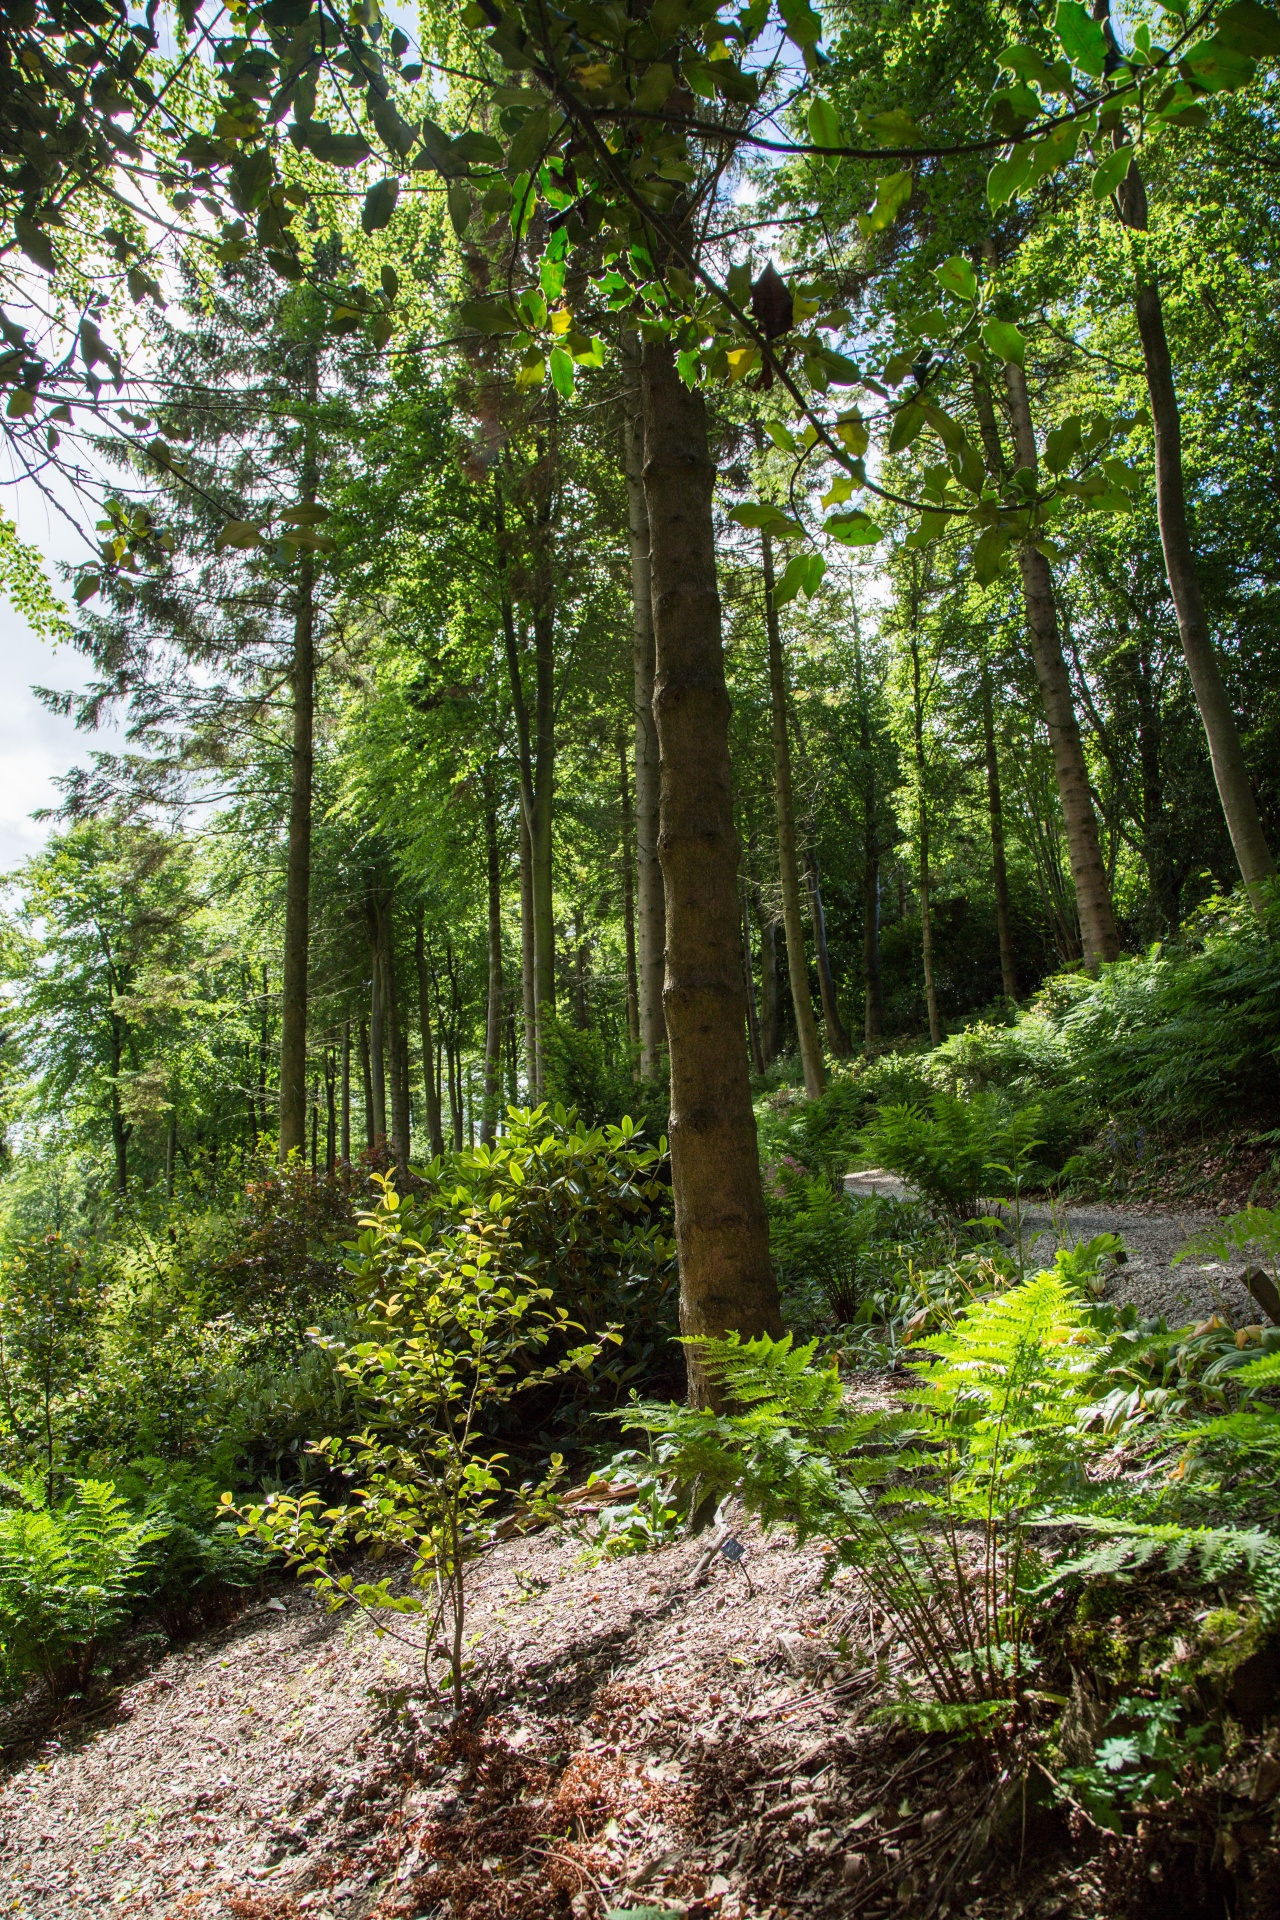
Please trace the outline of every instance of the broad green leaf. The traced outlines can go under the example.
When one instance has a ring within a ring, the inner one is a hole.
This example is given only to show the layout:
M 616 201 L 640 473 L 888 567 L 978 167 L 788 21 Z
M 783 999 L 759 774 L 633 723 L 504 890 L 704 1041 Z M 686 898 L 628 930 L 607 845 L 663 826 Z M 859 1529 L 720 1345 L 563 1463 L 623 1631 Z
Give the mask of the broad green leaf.
M 822 96 L 817 96 L 811 103 L 808 116 L 808 128 L 811 141 L 817 146 L 831 148 L 846 145 L 843 125 L 839 115 L 829 100 Z
M 24 417 L 34 410 L 36 403 L 35 393 L 23 388 L 15 388 L 11 393 L 6 408 L 6 413 L 9 418 L 15 419 Z
M 917 146 L 921 139 L 920 130 L 915 120 L 902 109 L 892 109 L 877 114 L 861 117 L 863 125 L 881 147 L 890 148 Z
M 643 111 L 655 112 L 662 108 L 675 85 L 675 70 L 668 64 L 656 63 L 646 69 L 636 90 L 635 105 Z
M 876 198 L 869 212 L 858 216 L 858 224 L 865 238 L 889 227 L 911 195 L 913 178 L 909 169 L 878 178 Z
M 1016 196 L 1030 174 L 1034 158 L 1033 147 L 1024 145 L 1016 148 L 1011 156 L 994 164 L 987 176 L 987 203 L 994 212 Z
M 822 351 L 821 357 L 831 383 L 840 386 L 849 386 L 859 384 L 861 377 L 859 366 L 845 355 L 830 347 L 824 347 Z
M 544 108 L 531 113 L 511 140 L 507 154 L 508 177 L 531 172 L 541 159 L 550 135 L 551 119 L 549 111 Z
M 296 256 L 267 248 L 265 255 L 267 263 L 278 276 L 291 282 L 301 282 L 305 276 L 303 265 Z
M 1074 66 L 1093 78 L 1100 79 L 1105 71 L 1107 47 L 1102 26 L 1079 0 L 1059 0 L 1054 17 L 1054 27 L 1065 54 Z
M 1200 85 L 1210 92 L 1234 90 L 1248 83 L 1256 70 L 1256 63 L 1249 57 L 1237 51 L 1219 34 L 1214 34 L 1191 49 L 1182 63 Z
M 896 413 L 889 433 L 888 448 L 890 453 L 896 453 L 903 450 L 913 442 L 925 426 L 927 417 L 924 406 L 918 402 L 909 400 Z
M 248 550 L 265 544 L 262 533 L 256 525 L 245 521 L 233 520 L 224 524 L 217 537 L 215 545 L 218 552 L 228 549 Z
M 574 363 L 569 353 L 562 347 L 556 346 L 552 351 L 550 357 L 550 367 L 552 380 L 557 392 L 565 399 L 571 398 L 574 390 Z
M 775 580 L 772 595 L 773 604 L 776 609 L 794 600 L 799 593 L 803 584 L 802 563 L 808 556 L 795 555 L 789 562 L 781 577 Z
M 501 165 L 504 155 L 501 143 L 493 136 L 475 131 L 469 131 L 463 133 L 451 142 L 451 157 L 475 166 L 490 167 Z
M 711 64 L 710 71 L 716 92 L 724 99 L 736 104 L 755 105 L 759 92 L 759 79 L 753 74 L 745 72 L 733 59 L 716 61 Z
M 833 506 L 843 505 L 852 495 L 855 485 L 853 478 L 846 473 L 838 473 L 832 481 L 827 493 L 821 497 L 820 504 L 824 510 Z
M 399 181 L 393 177 L 387 177 L 372 185 L 365 194 L 361 217 L 361 228 L 367 235 L 386 227 L 390 221 L 399 197 Z
M 882 529 L 868 514 L 858 508 L 846 512 L 829 516 L 824 523 L 824 531 L 842 544 L 850 546 L 864 546 L 877 543 L 882 536 Z
M 998 58 L 997 66 L 1012 73 L 1020 80 L 1033 82 L 1046 90 L 1060 89 L 1061 82 L 1037 50 L 1025 44 L 1012 44 L 1004 49 Z
M 910 548 L 922 548 L 931 544 L 946 531 L 951 516 L 945 513 L 925 511 L 921 513 L 917 529 L 904 540 L 903 545 Z
M 1074 159 L 1080 136 L 1080 129 L 1076 122 L 1056 127 L 1031 145 L 1032 160 L 1027 184 L 1035 185 Z
M 493 335 L 517 332 L 518 323 L 508 308 L 494 301 L 474 301 L 463 303 L 459 309 L 459 317 L 466 326 L 477 332 Z
M 728 518 L 745 527 L 758 528 L 780 538 L 802 537 L 804 530 L 799 523 L 774 504 L 765 502 L 748 502 L 739 505 L 730 510 Z
M 778 0 L 779 10 L 789 38 L 802 49 L 816 45 L 822 35 L 822 21 L 805 0 Z
M 958 298 L 971 302 L 977 298 L 977 281 L 973 266 L 959 254 L 952 256 L 934 271 L 935 276 L 947 292 Z
M 836 435 L 845 447 L 857 458 L 866 453 L 869 443 L 869 429 L 856 408 L 838 418 L 836 425 Z
M 22 252 L 45 272 L 51 275 L 56 272 L 56 259 L 48 236 L 36 222 L 24 215 L 19 214 L 14 217 L 14 233 Z
M 83 605 L 100 590 L 100 577 L 96 574 L 88 573 L 80 575 L 75 584 L 74 593 L 75 602 L 79 605 Z
M 456 235 L 460 239 L 464 238 L 470 225 L 473 209 L 471 190 L 465 182 L 457 181 L 448 188 L 447 202 L 450 220 Z
M 758 369 L 761 363 L 760 350 L 753 344 L 727 350 L 727 358 L 730 383 L 740 382 Z
M 797 450 L 797 443 L 793 434 L 783 422 L 767 418 L 763 423 L 765 431 L 769 436 L 775 446 L 786 452 L 794 454 Z
M 989 350 L 1004 363 L 1012 362 L 1020 367 L 1025 366 L 1025 342 L 1018 328 L 1011 323 L 993 319 L 983 325 L 982 337 Z
M 1010 536 L 1004 529 L 992 527 L 984 531 L 977 542 L 974 552 L 975 573 L 980 584 L 985 586 L 993 581 L 999 572 L 1010 543 Z
M 1108 199 L 1126 177 L 1133 157 L 1133 148 L 1126 145 L 1114 150 L 1095 170 L 1092 181 L 1092 195 L 1099 202 Z
M 1082 423 L 1078 416 L 1072 415 L 1049 433 L 1046 440 L 1045 454 L 1046 464 L 1055 475 L 1064 472 L 1080 448 L 1082 437 Z
M 517 372 L 515 381 L 516 391 L 526 391 L 541 385 L 544 379 L 546 370 L 545 361 L 538 356 L 525 364 Z
M 963 426 L 941 408 L 931 403 L 925 403 L 924 409 L 927 422 L 939 436 L 948 452 L 957 453 L 967 445 L 967 439 Z
M 1234 0 L 1234 4 L 1228 6 L 1217 16 L 1215 37 L 1231 50 L 1256 59 L 1280 57 L 1280 14 L 1273 8 L 1258 4 L 1258 0 Z

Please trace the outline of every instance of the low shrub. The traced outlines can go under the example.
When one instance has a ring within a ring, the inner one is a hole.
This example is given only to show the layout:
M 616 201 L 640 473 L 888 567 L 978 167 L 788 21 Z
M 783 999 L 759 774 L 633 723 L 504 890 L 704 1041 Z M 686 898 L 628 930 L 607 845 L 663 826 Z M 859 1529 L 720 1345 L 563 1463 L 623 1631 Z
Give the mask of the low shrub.
M 1040 1140 L 1041 1110 L 1037 1104 L 1015 1107 L 1004 1094 L 990 1088 L 968 1098 L 940 1091 L 931 1096 L 927 1109 L 902 1103 L 883 1107 L 873 1116 L 860 1137 L 865 1160 L 899 1174 L 942 1216 L 962 1222 L 977 1213 L 983 1194 L 1002 1194 L 1025 1181 Z

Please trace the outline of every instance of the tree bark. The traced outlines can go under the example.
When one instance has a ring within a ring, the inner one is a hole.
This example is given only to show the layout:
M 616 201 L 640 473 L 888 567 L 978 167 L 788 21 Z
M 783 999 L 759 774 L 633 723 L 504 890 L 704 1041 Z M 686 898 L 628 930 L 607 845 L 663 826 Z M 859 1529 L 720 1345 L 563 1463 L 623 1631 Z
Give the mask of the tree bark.
M 481 1130 L 482 1143 L 491 1144 L 495 1139 L 500 1096 L 500 1058 L 503 1003 L 503 973 L 500 871 L 496 814 L 490 805 L 485 814 L 488 896 L 488 964 L 484 1077 L 484 1106 Z
M 915 583 L 913 576 L 912 621 L 909 640 L 912 676 L 913 745 L 917 787 L 917 825 L 919 844 L 919 879 L 922 955 L 926 1005 L 931 1044 L 936 1047 L 941 1043 L 942 1036 L 935 981 L 931 902 L 929 823 L 927 800 L 927 770 L 924 740 L 924 716 L 919 639 L 915 621 L 918 610 L 914 597 Z
M 429 1150 L 432 1157 L 439 1157 L 444 1151 L 439 1088 L 435 1070 L 435 1048 L 433 1038 L 430 1004 L 430 980 L 425 947 L 424 915 L 421 907 L 415 918 L 415 965 L 418 988 L 418 1005 Z
M 520 823 L 521 950 L 522 1005 L 525 1041 L 527 1096 L 529 1105 L 534 1107 L 543 1096 L 538 1073 L 536 978 L 531 844 L 526 820 L 522 809 Z
M 1255 912 L 1263 918 L 1276 866 L 1263 830 L 1248 773 L 1236 719 L 1229 700 L 1204 609 L 1203 595 L 1187 520 L 1179 409 L 1158 281 L 1135 248 L 1135 309 L 1154 428 L 1157 510 L 1166 574 L 1177 618 L 1182 646 L 1204 730 L 1219 796 L 1239 868 Z M 1145 232 L 1149 221 L 1145 185 L 1134 160 L 1115 197 L 1123 225 L 1135 232 Z
M 376 1125 L 372 1083 L 370 1037 L 367 1023 L 361 1020 L 359 1030 L 360 1064 L 361 1064 L 365 1139 L 366 1151 L 374 1146 L 376 1138 Z
M 385 1052 L 385 1012 L 383 998 L 383 981 L 377 944 L 376 925 L 371 930 L 371 995 L 369 1033 L 374 1133 L 375 1144 L 383 1144 L 387 1135 L 387 1118 Z
M 341 1070 L 340 1144 L 341 1161 L 344 1166 L 349 1166 L 351 1159 L 351 1024 L 349 1018 L 343 1020 L 342 1037 Z
M 825 1071 L 810 990 L 799 880 L 788 729 L 786 676 L 774 592 L 772 541 L 767 529 L 762 529 L 761 536 L 770 686 L 775 799 L 778 839 L 779 869 L 789 975 L 806 1096 L 817 1100 L 825 1090 Z
M 741 915 L 743 968 L 747 999 L 748 1036 L 753 1068 L 757 1075 L 763 1075 L 764 1065 L 756 1000 L 747 885 L 744 875 L 741 882 Z
M 624 739 L 620 744 L 620 781 L 625 974 L 627 1025 L 634 1073 L 638 1073 L 641 1043 L 635 902 L 635 884 L 632 843 L 633 827 L 626 744 Z
M 402 1175 L 408 1172 L 411 1150 L 411 1106 L 408 1072 L 407 1047 L 400 1021 L 394 933 L 394 897 L 389 888 L 375 897 L 375 967 L 380 983 L 380 1005 L 385 1036 L 391 1112 L 391 1143 L 395 1167 Z M 386 1109 L 384 1104 L 383 1121 L 385 1126 Z
M 825 913 L 822 895 L 820 870 L 816 851 L 808 846 L 804 858 L 804 872 L 814 936 L 815 954 L 824 1021 L 829 1049 L 836 1058 L 847 1058 L 853 1053 L 852 1044 L 840 1012 L 826 931 Z
M 630 375 L 624 399 L 624 468 L 627 490 L 633 614 L 633 697 L 635 728 L 635 790 L 638 938 L 638 1007 L 641 1078 L 653 1081 L 658 1075 L 666 1037 L 663 1010 L 665 911 L 662 870 L 658 847 L 660 774 L 658 740 L 653 704 L 655 658 L 649 522 L 644 490 L 644 426 L 640 387 L 640 343 L 633 333 L 623 335 L 623 356 Z
M 661 758 L 660 841 L 667 923 L 664 1007 L 671 1066 L 671 1152 L 683 1335 L 692 1340 L 731 1332 L 781 1334 L 780 1306 L 771 1261 L 750 1086 L 738 918 L 737 861 L 729 762 L 729 701 L 725 683 L 712 511 L 715 470 L 709 453 L 704 400 L 680 381 L 670 345 L 652 340 L 644 346 L 642 368 L 645 439 L 645 494 L 650 526 L 656 660 L 654 708 Z M 696 1346 L 687 1349 L 691 1399 L 705 1406 L 716 1394 Z
M 1045 712 L 1064 821 L 1086 965 L 1091 970 L 1119 956 L 1120 944 L 1101 852 L 1087 766 L 1068 673 L 1063 654 L 1049 561 L 1035 546 L 1026 543 L 1019 555 L 1031 650 Z M 1004 368 L 1018 465 L 1037 473 L 1039 461 L 1023 369 L 1010 361 Z
M 326 1173 L 331 1175 L 336 1171 L 338 1130 L 337 1111 L 336 1062 L 331 1049 L 326 1049 L 324 1057 L 324 1077 L 326 1101 Z
M 1004 838 L 1003 811 L 993 712 L 993 700 L 988 659 L 984 649 L 980 662 L 980 691 L 990 832 L 992 851 L 993 884 L 1003 996 L 1012 1002 L 1017 1000 L 1017 981 L 1014 955 Z
M 314 608 L 315 556 L 304 550 L 299 557 L 291 677 L 293 714 L 282 989 L 279 1155 L 282 1161 L 305 1147 L 307 1018 L 314 736 Z M 318 389 L 318 356 L 313 349 L 308 362 L 308 398 L 311 408 L 304 421 L 299 498 L 304 505 L 315 505 L 317 490 L 317 466 L 314 413 Z

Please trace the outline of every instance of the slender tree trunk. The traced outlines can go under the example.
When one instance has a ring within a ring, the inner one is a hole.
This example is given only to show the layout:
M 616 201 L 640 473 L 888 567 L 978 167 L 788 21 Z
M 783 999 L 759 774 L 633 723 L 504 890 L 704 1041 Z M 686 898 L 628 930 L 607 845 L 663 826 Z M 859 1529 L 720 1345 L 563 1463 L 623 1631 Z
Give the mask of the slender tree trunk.
M 799 881 L 787 716 L 787 688 L 779 625 L 774 598 L 774 573 L 771 537 L 766 529 L 761 532 L 771 703 L 775 798 L 778 839 L 779 868 L 789 975 L 806 1096 L 817 1100 L 825 1090 L 825 1072 L 810 990 Z
M 362 1020 L 359 1029 L 360 1060 L 361 1064 L 365 1138 L 366 1150 L 374 1146 L 377 1136 L 371 1065 L 371 1051 L 368 1024 Z
M 394 896 L 389 889 L 375 899 L 376 946 L 375 965 L 380 982 L 380 997 L 389 1084 L 392 1152 L 396 1168 L 403 1176 L 409 1169 L 411 1150 L 411 1106 L 408 1073 L 407 1047 L 401 1027 L 395 960 Z M 386 1108 L 384 1104 L 383 1122 L 385 1128 Z
M 340 1152 L 343 1166 L 349 1167 L 351 1160 L 351 1024 L 349 1018 L 343 1020 L 341 1062 L 341 1108 Z
M 587 965 L 587 948 L 582 907 L 575 905 L 573 918 L 574 930 L 573 973 L 575 1026 L 584 1031 L 587 1026 L 586 979 Z
M 460 1040 L 462 1004 L 451 941 L 446 941 L 446 964 L 450 986 L 450 1018 L 446 1041 L 453 1143 L 455 1150 L 461 1150 L 463 1143 L 463 1128 L 462 1073 Z
M 380 1144 L 387 1139 L 387 1113 L 385 1059 L 385 1013 L 383 999 L 384 986 L 375 930 L 371 948 L 371 1007 L 369 1029 L 373 1114 L 376 1141 Z
M 1137 731 L 1142 800 L 1142 844 L 1155 920 L 1163 933 L 1176 930 L 1179 920 L 1179 892 L 1171 855 L 1162 756 L 1163 732 L 1149 643 L 1145 635 L 1138 642 L 1134 676 L 1138 723 Z
M 116 1189 L 122 1196 L 128 1191 L 128 1142 L 130 1129 L 124 1118 L 119 1091 L 119 1085 L 123 1054 L 122 1021 L 113 1009 L 109 1015 L 111 1070 L 110 1103 Z
M 836 1058 L 848 1058 L 852 1052 L 852 1044 L 840 1012 L 828 942 L 821 886 L 821 876 L 816 851 L 807 846 L 804 857 L 804 873 L 814 934 L 815 954 L 824 1021 L 829 1049 Z
M 318 1173 L 318 1124 L 319 1120 L 318 1089 L 314 1081 L 311 1088 L 310 1107 L 311 1124 L 310 1133 L 310 1168 L 313 1178 Z
M 485 815 L 488 894 L 488 966 L 484 1078 L 484 1107 L 481 1131 L 481 1141 L 489 1145 L 495 1138 L 500 1095 L 500 1054 L 503 1007 L 503 974 L 500 872 L 496 817 L 492 807 L 487 807 Z
M 539 1083 L 546 1079 L 542 1033 L 543 1010 L 555 1012 L 555 938 L 553 880 L 553 827 L 555 736 L 555 601 L 551 549 L 551 491 L 548 479 L 544 501 L 540 503 L 537 516 L 533 620 L 535 659 L 535 710 L 533 786 L 533 810 L 530 823 L 535 941 L 535 998 L 538 1011 Z M 547 456 L 550 469 L 554 469 L 555 451 Z
M 177 1139 L 177 1110 L 175 1104 L 170 1104 L 166 1133 L 165 1170 L 165 1187 L 166 1199 L 171 1202 L 174 1196 Z
M 267 1091 L 269 1048 L 269 977 L 265 961 L 262 966 L 262 983 L 261 1016 L 259 1035 L 259 1089 L 258 1110 L 260 1117 L 260 1132 L 265 1134 L 268 1126 Z
M 913 710 L 913 743 L 917 790 L 922 959 L 927 1013 L 931 1044 L 936 1047 L 941 1043 L 942 1036 L 936 991 L 932 924 L 929 825 L 927 798 L 927 770 L 924 740 L 924 714 L 919 639 L 915 622 L 918 611 L 915 596 L 916 583 L 914 577 L 915 559 L 913 555 L 913 605 L 909 643 L 911 655 Z
M 715 473 L 709 450 L 703 397 L 679 380 L 671 347 L 651 340 L 643 349 L 645 491 L 650 527 L 656 662 L 654 707 L 661 757 L 660 844 L 667 918 L 664 1005 L 671 1069 L 670 1140 L 683 1333 L 692 1340 L 734 1331 L 781 1333 L 779 1300 L 771 1263 L 750 1085 L 738 920 L 737 863 L 728 746 L 729 701 L 725 684 L 712 512 Z M 708 1404 L 715 1392 L 695 1346 L 688 1353 L 691 1399 Z
M 741 879 L 741 917 L 743 968 L 747 997 L 748 1035 L 753 1069 L 758 1076 L 765 1071 L 756 1001 L 747 886 L 745 875 Z
M 326 1172 L 332 1176 L 336 1170 L 337 1154 L 337 1099 L 336 1064 L 332 1051 L 326 1048 L 324 1059 L 324 1073 L 326 1100 Z
M 433 1041 L 430 1002 L 430 981 L 425 948 L 424 913 L 419 909 L 415 922 L 415 963 L 418 988 L 418 1003 L 429 1148 L 432 1157 L 439 1157 L 444 1149 L 441 1120 L 439 1088 L 435 1070 L 435 1050 Z
M 1118 956 L 1120 945 L 1101 851 L 1087 765 L 1062 646 L 1049 561 L 1037 548 L 1027 543 L 1019 555 L 1032 655 L 1043 702 L 1064 820 L 1086 964 L 1092 970 Z M 1004 367 L 1018 465 L 1038 472 L 1038 456 L 1023 370 L 1011 361 Z
M 520 823 L 521 944 L 522 1007 L 524 1026 L 527 1092 L 528 1105 L 533 1106 L 543 1097 L 538 1072 L 536 983 L 531 844 L 526 820 L 522 809 Z
M 658 846 L 660 774 L 658 740 L 653 704 L 655 656 L 648 511 L 644 491 L 644 428 L 640 386 L 640 345 L 637 335 L 625 333 L 622 352 L 630 374 L 625 399 L 624 445 L 630 543 L 633 620 L 633 697 L 635 724 L 635 789 L 638 921 L 638 1007 L 641 1078 L 656 1079 L 666 1041 L 663 1007 L 665 912 L 662 870 Z
M 463 1143 L 463 1119 L 461 1107 L 460 1080 L 456 1050 L 452 1035 L 447 1033 L 444 1041 L 447 1084 L 448 1088 L 452 1145 L 455 1151 L 460 1151 Z
M 984 649 L 980 662 L 980 691 L 992 859 L 993 883 L 1003 996 L 1011 1002 L 1018 998 L 1004 838 L 1003 812 L 993 713 L 993 699 L 988 660 Z
M 772 915 L 762 911 L 759 918 L 761 953 L 761 1007 L 760 1012 L 762 1057 L 766 1068 L 776 1062 L 781 1050 L 782 1030 L 782 1015 L 777 935 L 777 922 Z
M 315 555 L 305 551 L 299 556 L 291 675 L 293 716 L 283 962 L 280 1073 L 280 1124 L 279 1153 L 282 1161 L 305 1144 L 307 1019 L 314 730 L 315 651 L 314 646 Z M 310 410 L 304 421 L 300 499 L 304 505 L 315 505 L 317 488 L 314 412 L 318 387 L 318 357 L 313 349 L 309 357 L 308 392 Z
M 640 1026 L 634 879 L 632 848 L 632 825 L 626 745 L 624 740 L 620 745 L 620 767 L 623 903 L 626 979 L 626 1001 L 628 1036 L 633 1060 L 633 1071 L 638 1071 L 641 1040 Z

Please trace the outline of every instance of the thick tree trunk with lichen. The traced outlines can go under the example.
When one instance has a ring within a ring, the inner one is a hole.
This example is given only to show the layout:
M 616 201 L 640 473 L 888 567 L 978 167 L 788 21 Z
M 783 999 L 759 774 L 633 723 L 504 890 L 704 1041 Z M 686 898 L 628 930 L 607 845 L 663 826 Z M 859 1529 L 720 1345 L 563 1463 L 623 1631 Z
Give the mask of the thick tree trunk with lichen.
M 671 1067 L 671 1148 L 683 1333 L 690 1337 L 781 1332 L 779 1301 L 771 1262 L 750 1089 L 728 736 L 729 702 L 725 681 L 711 508 L 715 473 L 709 450 L 704 400 L 680 380 L 670 346 L 648 341 L 641 360 L 645 434 L 645 492 L 650 528 L 656 663 L 654 708 L 660 752 L 660 844 L 666 908 L 665 1020 Z M 699 1405 L 713 1399 L 713 1388 L 694 1348 L 689 1350 L 690 1397 Z

